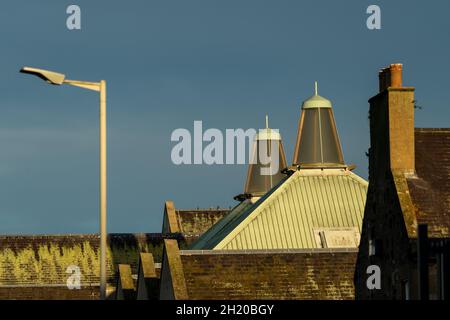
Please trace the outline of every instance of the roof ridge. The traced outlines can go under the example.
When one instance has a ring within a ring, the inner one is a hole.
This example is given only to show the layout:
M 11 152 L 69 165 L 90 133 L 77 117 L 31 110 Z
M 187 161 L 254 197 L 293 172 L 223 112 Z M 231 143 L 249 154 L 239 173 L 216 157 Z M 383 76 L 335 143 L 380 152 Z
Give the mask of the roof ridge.
M 369 183 L 368 181 L 356 174 L 350 171 L 348 171 L 348 173 L 349 177 L 367 187 Z
M 423 132 L 450 132 L 450 128 L 431 128 L 421 127 L 417 127 L 413 129 L 416 131 Z

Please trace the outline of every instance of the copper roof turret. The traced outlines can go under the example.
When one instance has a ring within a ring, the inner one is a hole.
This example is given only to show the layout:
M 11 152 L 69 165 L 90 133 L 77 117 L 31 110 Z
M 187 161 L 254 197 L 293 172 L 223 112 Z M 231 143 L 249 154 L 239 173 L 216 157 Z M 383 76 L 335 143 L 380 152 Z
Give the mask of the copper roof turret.
M 259 197 L 265 194 L 287 176 L 281 172 L 281 171 L 287 167 L 286 159 L 281 136 L 278 130 L 270 129 L 268 125 L 268 116 L 266 116 L 266 129 L 260 129 L 258 134 L 255 135 L 252 151 L 252 161 L 248 167 L 247 177 L 244 189 L 244 193 L 235 197 L 236 200 L 241 200 L 254 197 Z M 262 148 L 261 153 L 271 157 L 274 151 L 278 153 L 278 161 L 273 161 L 269 163 L 265 164 L 266 161 L 262 161 L 259 155 L 261 147 Z M 273 174 L 261 174 L 265 168 L 268 171 L 272 171 Z M 272 148 L 276 148 L 277 150 L 272 150 Z
M 298 132 L 294 155 L 293 164 L 303 167 L 328 167 L 345 166 L 341 147 L 337 131 L 331 102 L 327 99 L 318 95 L 317 82 L 315 82 L 315 94 L 302 103 L 302 112 L 298 128 Z

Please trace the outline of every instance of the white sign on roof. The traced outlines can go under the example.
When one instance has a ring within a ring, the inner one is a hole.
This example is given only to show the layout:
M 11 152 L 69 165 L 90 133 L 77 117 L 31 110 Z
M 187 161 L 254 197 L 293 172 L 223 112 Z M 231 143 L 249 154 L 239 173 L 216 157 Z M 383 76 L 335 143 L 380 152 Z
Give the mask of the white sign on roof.
M 319 247 L 324 248 L 354 248 L 359 246 L 360 238 L 360 233 L 357 228 L 323 228 L 319 229 L 315 229 L 314 232 L 316 237 L 316 241 Z

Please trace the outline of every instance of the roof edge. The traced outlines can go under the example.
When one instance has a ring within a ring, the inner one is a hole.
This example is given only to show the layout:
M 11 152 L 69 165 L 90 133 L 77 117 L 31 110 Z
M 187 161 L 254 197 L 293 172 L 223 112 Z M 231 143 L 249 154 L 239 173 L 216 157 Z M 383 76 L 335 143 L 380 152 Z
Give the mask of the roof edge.
M 417 238 L 417 220 L 412 199 L 411 198 L 409 189 L 404 170 L 391 169 L 393 170 L 391 171 L 394 183 L 397 196 L 401 209 L 406 231 L 409 238 Z
M 180 250 L 180 255 L 218 255 L 251 254 L 301 254 L 299 253 L 307 254 L 316 253 L 320 254 L 327 253 L 358 253 L 358 248 L 348 247 L 350 248 L 322 248 L 300 249 L 255 249 L 233 250 Z

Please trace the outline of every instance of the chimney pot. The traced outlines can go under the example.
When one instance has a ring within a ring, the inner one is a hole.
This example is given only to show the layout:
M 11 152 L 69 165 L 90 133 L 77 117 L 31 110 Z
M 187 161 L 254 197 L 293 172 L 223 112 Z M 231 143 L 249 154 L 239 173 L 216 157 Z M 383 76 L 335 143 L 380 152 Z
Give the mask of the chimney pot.
M 390 86 L 393 87 L 397 88 L 402 87 L 402 64 L 398 63 L 394 64 L 391 64 L 390 67 L 390 82 L 391 80 Z
M 379 86 L 380 92 L 381 92 L 387 89 L 390 85 L 390 68 L 388 67 L 381 69 L 379 75 Z
M 379 72 L 379 92 L 381 92 L 385 90 L 386 88 L 386 80 L 385 69 L 381 69 Z
M 379 73 L 379 89 L 381 93 L 383 91 L 390 87 L 398 88 L 402 87 L 402 64 L 398 63 L 394 64 L 392 64 L 388 67 L 381 69 Z

